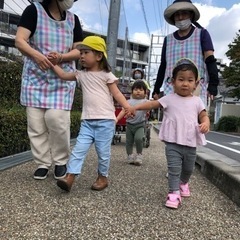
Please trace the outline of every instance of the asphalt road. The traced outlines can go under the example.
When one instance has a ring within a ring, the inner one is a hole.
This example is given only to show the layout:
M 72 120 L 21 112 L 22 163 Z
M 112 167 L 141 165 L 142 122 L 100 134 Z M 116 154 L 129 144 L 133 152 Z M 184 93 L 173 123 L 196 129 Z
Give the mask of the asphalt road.
M 207 143 L 208 143 L 205 147 L 224 155 L 230 158 L 240 162 L 240 136 L 238 136 L 227 134 L 211 131 L 206 135 Z

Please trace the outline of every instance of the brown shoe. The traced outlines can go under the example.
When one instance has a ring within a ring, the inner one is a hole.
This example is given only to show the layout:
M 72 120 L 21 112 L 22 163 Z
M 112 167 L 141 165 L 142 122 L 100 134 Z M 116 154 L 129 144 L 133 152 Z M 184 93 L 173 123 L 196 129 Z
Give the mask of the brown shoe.
M 57 182 L 57 186 L 64 190 L 68 192 L 70 191 L 73 183 L 75 179 L 75 174 L 66 173 L 68 174 L 63 178 L 58 180 Z
M 99 174 L 97 179 L 93 184 L 91 187 L 92 190 L 95 190 L 100 191 L 104 189 L 108 186 L 108 181 L 107 177 L 103 176 Z

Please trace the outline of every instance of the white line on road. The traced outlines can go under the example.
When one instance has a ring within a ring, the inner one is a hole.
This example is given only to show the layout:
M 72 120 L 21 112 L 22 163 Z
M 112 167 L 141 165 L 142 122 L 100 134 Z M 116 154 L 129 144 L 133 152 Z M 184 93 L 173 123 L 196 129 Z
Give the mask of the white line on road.
M 207 143 L 209 143 L 216 146 L 223 148 L 236 153 L 240 154 L 240 151 L 239 151 L 235 149 L 230 148 L 223 145 L 218 144 L 207 140 Z

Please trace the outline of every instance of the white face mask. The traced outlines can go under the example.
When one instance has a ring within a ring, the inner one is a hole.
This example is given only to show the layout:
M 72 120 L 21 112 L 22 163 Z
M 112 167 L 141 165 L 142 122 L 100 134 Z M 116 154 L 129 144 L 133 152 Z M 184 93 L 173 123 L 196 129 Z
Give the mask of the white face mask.
M 134 73 L 134 78 L 137 79 L 141 79 L 142 76 L 141 73 L 136 73 L 135 75 Z
M 73 6 L 74 0 L 61 0 L 63 1 L 59 0 L 58 1 L 59 7 L 64 11 L 69 9 Z
M 191 24 L 191 20 L 190 19 L 186 19 L 181 21 L 176 21 L 175 24 L 176 27 L 181 30 L 185 30 L 188 29 Z

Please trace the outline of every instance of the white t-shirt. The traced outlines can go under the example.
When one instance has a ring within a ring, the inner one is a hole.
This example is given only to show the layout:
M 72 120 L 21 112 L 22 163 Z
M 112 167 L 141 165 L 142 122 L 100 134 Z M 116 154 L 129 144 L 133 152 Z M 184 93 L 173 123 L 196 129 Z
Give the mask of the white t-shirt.
M 76 76 L 77 82 L 81 85 L 82 89 L 83 97 L 83 106 L 81 119 L 115 119 L 115 110 L 114 106 L 113 97 L 109 89 L 107 84 L 112 83 L 118 80 L 114 74 L 110 72 L 108 73 L 104 71 L 94 72 L 83 70 L 76 72 Z

